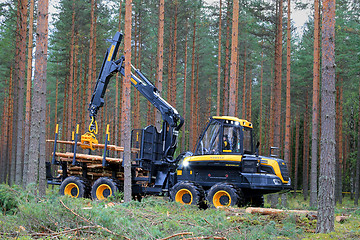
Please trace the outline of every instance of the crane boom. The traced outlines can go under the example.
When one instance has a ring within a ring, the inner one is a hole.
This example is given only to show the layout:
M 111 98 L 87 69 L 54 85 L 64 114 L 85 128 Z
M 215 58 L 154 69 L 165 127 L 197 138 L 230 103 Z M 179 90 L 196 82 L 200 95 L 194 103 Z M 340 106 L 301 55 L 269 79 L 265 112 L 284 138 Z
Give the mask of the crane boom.
M 183 118 L 174 107 L 161 97 L 157 88 L 137 69 L 131 65 L 132 68 L 136 74 L 131 73 L 131 84 L 156 108 L 160 111 L 163 121 L 162 131 L 163 147 L 163 158 L 169 162 L 175 161 L 173 155 L 176 148 L 176 144 L 178 133 L 184 122 Z M 101 69 L 100 70 L 88 110 L 91 121 L 88 132 L 97 134 L 96 120 L 98 110 L 104 105 L 104 95 L 105 97 L 107 87 L 112 76 L 119 72 L 125 77 L 125 68 L 123 64 L 126 57 L 122 56 L 118 60 L 114 61 L 120 45 L 123 35 L 118 31 L 113 38 L 112 43 L 106 52 Z

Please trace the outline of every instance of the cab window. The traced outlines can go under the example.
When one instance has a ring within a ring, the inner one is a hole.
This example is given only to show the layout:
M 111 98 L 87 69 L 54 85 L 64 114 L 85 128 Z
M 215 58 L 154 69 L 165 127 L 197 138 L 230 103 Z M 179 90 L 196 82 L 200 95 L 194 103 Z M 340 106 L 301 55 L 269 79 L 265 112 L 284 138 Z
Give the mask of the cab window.
M 252 145 L 253 147 L 252 138 L 252 132 L 251 128 L 244 127 L 243 137 L 244 153 L 247 154 L 252 154 L 253 152 Z
M 214 154 L 219 154 L 219 146 L 220 130 L 221 124 L 218 122 L 212 122 L 214 123 L 210 124 L 205 133 L 202 139 L 199 143 L 199 144 L 195 153 L 197 155 L 204 155 L 209 154 L 207 155 Z
M 241 139 L 240 130 L 241 130 L 240 126 L 231 124 L 233 125 L 225 125 L 224 128 L 223 133 L 223 137 L 222 152 L 225 153 L 241 153 Z

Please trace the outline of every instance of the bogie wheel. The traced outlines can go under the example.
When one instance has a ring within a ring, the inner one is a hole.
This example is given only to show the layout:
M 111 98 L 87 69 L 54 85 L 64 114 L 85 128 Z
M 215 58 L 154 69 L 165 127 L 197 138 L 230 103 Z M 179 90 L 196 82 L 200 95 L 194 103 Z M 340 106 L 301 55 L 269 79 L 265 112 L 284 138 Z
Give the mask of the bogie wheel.
M 188 182 L 183 181 L 185 182 L 180 182 L 176 184 L 172 187 L 170 191 L 170 195 L 172 200 L 180 203 L 186 205 L 199 205 L 202 203 L 204 194 L 203 191 L 202 187 L 192 182 Z
M 86 184 L 84 180 L 78 177 L 74 176 L 69 176 L 61 183 L 60 188 L 60 194 L 63 195 L 69 196 L 74 198 L 78 198 L 85 197 L 87 188 Z
M 97 179 L 94 183 L 91 190 L 91 196 L 93 200 L 104 200 L 112 196 L 119 190 L 118 185 L 113 179 L 105 177 L 100 177 L 102 178 Z
M 242 199 L 242 195 L 241 190 L 236 188 L 234 185 L 226 183 L 217 183 L 210 188 L 207 195 L 207 200 L 210 206 L 213 207 L 217 208 L 222 207 L 235 206 L 241 203 Z

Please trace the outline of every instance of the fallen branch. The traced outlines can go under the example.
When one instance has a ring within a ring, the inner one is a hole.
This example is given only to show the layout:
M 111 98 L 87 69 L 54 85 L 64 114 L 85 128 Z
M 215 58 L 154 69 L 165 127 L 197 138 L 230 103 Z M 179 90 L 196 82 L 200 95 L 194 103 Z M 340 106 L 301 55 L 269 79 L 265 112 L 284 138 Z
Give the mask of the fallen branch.
M 223 240 L 227 240 L 227 238 L 225 237 L 207 236 L 205 237 L 203 236 L 200 237 L 186 238 L 181 239 L 184 240 L 195 240 L 210 239 L 214 239 Z
M 115 235 L 119 236 L 120 235 L 108 229 L 107 228 L 100 225 L 96 224 L 85 218 L 81 216 L 65 205 L 62 201 L 61 199 L 60 202 L 67 210 L 68 210 L 76 216 L 83 220 L 84 221 L 93 225 L 96 227 L 100 228 L 109 233 L 113 235 Z M 125 239 L 129 239 L 124 236 L 121 237 L 124 237 Z
M 213 226 L 213 224 L 212 224 L 205 218 L 203 218 L 205 222 L 209 224 L 211 226 Z
M 31 234 L 32 237 L 39 236 L 47 236 L 52 237 L 60 235 L 65 234 L 76 231 L 83 230 L 83 229 L 96 228 L 96 226 L 84 226 L 82 227 L 75 228 L 73 229 L 65 230 L 60 232 L 44 233 L 35 233 Z
M 299 210 L 285 210 L 269 208 L 259 208 L 249 207 L 247 208 L 246 209 L 246 213 L 254 214 L 257 213 L 264 215 L 276 215 L 284 213 L 285 214 L 306 215 L 307 215 L 311 216 L 315 218 L 317 217 L 317 211 Z
M 159 239 L 157 240 L 165 240 L 173 238 L 178 236 L 189 235 L 193 235 L 193 232 L 184 232 L 182 233 L 178 233 L 165 238 Z

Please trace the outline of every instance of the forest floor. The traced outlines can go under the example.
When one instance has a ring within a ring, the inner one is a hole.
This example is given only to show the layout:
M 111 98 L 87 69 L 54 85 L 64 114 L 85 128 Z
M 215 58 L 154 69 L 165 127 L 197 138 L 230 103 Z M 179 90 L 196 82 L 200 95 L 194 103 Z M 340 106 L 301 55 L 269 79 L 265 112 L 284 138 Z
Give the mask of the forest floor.
M 58 189 L 49 189 L 46 197 L 40 198 L 31 194 L 31 190 L 25 191 L 15 187 L 11 188 L 6 185 L 0 185 L 0 204 L 2 211 L 0 218 L 0 238 L 5 239 L 137 239 L 264 239 L 360 239 L 360 207 L 355 207 L 352 200 L 346 196 L 342 205 L 337 205 L 335 210 L 336 216 L 347 216 L 348 218 L 342 222 L 335 222 L 335 232 L 328 234 L 315 234 L 316 226 L 316 218 L 310 215 L 278 214 L 272 216 L 246 213 L 244 208 L 230 208 L 201 210 L 194 206 L 183 206 L 177 203 L 171 202 L 162 197 L 148 197 L 139 202 L 122 203 L 115 198 L 108 201 L 99 202 L 88 199 L 73 199 L 58 195 Z M 309 208 L 308 202 L 304 201 L 299 193 L 297 198 L 288 197 L 288 209 L 315 210 Z M 266 202 L 265 207 L 270 207 Z

